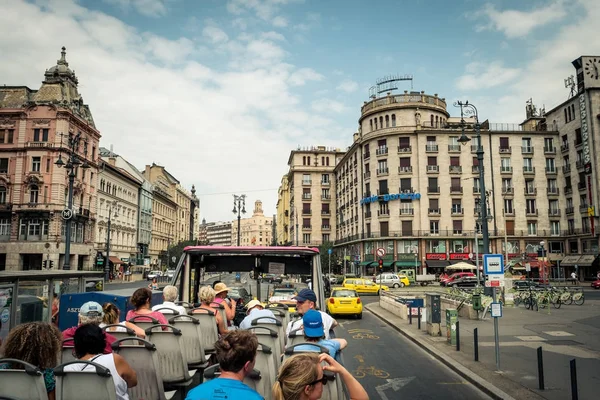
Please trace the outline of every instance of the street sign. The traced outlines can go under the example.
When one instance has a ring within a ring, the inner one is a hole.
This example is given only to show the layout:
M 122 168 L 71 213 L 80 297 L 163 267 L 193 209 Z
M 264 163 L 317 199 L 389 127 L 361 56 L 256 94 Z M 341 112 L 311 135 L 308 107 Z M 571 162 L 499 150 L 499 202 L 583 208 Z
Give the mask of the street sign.
M 73 212 L 71 209 L 67 208 L 66 208 L 62 210 L 61 215 L 64 220 L 70 220 L 73 216 Z
M 384 248 L 378 248 L 376 251 L 376 253 L 378 257 L 382 257 L 385 256 L 386 253 Z
M 499 318 L 502 317 L 502 304 L 498 302 L 493 302 L 492 301 L 490 310 L 491 312 L 491 316 L 495 318 Z
M 505 285 L 504 275 L 498 274 L 491 274 L 486 276 L 485 286 L 488 287 L 504 287 Z
M 504 274 L 504 258 L 502 254 L 484 254 L 483 256 L 484 272 L 486 275 L 495 274 Z
M 332 248 L 328 249 L 328 254 L 331 255 L 332 253 L 332 249 L 330 249 Z
M 531 264 L 529 263 L 525 263 L 525 266 L 526 272 L 531 272 Z

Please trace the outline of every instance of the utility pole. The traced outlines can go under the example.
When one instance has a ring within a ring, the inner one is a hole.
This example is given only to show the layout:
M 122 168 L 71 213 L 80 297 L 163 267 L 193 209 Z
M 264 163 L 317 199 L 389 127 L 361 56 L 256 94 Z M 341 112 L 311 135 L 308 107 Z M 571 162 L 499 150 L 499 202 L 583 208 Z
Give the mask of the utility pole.
M 106 253 L 106 258 L 104 267 L 105 277 L 105 281 L 110 281 L 110 269 L 109 260 L 110 246 L 111 228 L 111 224 L 113 209 L 117 205 L 116 201 L 108 206 L 108 219 L 107 230 Z M 116 211 L 115 213 L 115 217 L 119 217 Z

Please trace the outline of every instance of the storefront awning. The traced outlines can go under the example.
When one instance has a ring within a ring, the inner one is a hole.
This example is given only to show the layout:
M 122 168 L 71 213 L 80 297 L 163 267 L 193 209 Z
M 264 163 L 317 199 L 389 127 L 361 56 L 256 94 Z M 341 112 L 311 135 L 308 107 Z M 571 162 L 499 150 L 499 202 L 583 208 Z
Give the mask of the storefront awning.
M 453 265 L 461 263 L 467 263 L 465 264 L 475 265 L 475 263 L 469 260 L 450 260 L 450 264 Z
M 369 266 L 374 263 L 376 262 L 372 261 L 364 261 L 359 264 L 359 265 L 363 267 L 365 267 Z
M 444 268 L 448 266 L 448 261 L 442 260 L 427 260 L 426 263 L 428 268 Z
M 395 261 L 395 263 L 396 267 L 403 268 L 413 268 L 418 267 L 419 264 L 418 264 L 413 261 Z
M 588 267 L 592 265 L 596 259 L 596 256 L 594 255 L 582 255 L 579 259 L 577 265 L 580 267 Z
M 581 256 L 579 255 L 568 255 L 560 262 L 560 266 L 573 266 L 577 265 Z
M 113 256 L 109 256 L 109 261 L 115 265 L 120 264 L 127 264 L 121 260 L 117 257 Z

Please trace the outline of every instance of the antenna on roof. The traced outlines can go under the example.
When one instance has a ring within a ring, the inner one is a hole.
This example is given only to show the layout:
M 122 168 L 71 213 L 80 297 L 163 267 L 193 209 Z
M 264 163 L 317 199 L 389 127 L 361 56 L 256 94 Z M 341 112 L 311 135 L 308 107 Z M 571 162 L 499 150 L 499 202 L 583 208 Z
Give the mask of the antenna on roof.
M 377 98 L 377 94 L 378 95 L 385 92 L 391 92 L 398 89 L 398 82 L 403 81 L 411 81 L 411 92 L 413 89 L 413 75 L 409 74 L 401 75 L 397 74 L 395 75 L 390 75 L 376 80 L 376 84 L 369 89 L 369 97 L 373 99 Z
M 568 99 L 569 99 L 575 96 L 576 92 L 576 84 L 574 80 L 574 76 L 572 75 L 565 79 L 564 80 L 565 88 L 570 89 L 570 93 Z

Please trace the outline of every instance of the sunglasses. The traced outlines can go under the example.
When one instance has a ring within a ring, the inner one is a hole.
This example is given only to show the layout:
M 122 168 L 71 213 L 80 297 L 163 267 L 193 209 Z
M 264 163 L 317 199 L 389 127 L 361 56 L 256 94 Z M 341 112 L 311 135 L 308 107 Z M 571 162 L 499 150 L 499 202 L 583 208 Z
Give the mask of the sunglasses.
M 309 386 L 311 386 L 315 385 L 320 382 L 321 383 L 324 385 L 326 385 L 328 380 L 328 377 L 324 375 L 322 378 L 317 380 L 310 383 L 309 382 Z

